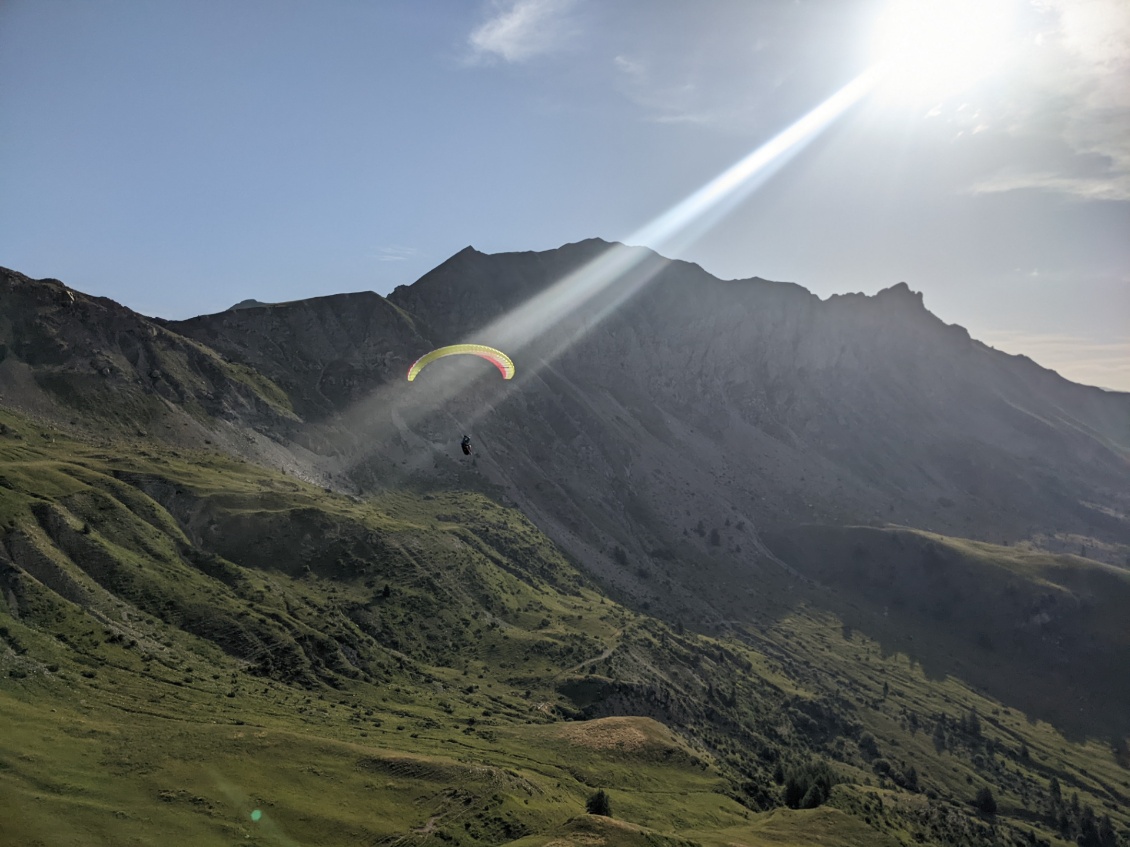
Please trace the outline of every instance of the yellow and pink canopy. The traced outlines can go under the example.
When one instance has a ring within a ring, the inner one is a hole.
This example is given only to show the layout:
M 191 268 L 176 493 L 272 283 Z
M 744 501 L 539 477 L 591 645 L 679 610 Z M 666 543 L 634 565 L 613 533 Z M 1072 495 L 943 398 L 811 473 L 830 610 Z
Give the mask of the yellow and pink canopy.
M 508 356 L 497 349 L 482 345 L 472 344 L 458 344 L 443 347 L 433 350 L 416 360 L 409 369 L 407 376 L 408 381 L 413 381 L 423 368 L 437 359 L 453 355 L 473 355 L 483 358 L 495 365 L 502 374 L 504 379 L 510 379 L 514 376 L 515 370 L 514 364 Z

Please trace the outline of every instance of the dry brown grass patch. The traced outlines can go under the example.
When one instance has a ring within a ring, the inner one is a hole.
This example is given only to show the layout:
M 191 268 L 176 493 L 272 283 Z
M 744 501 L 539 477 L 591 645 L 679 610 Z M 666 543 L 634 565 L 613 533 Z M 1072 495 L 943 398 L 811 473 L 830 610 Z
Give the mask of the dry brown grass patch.
M 648 733 L 641 729 L 637 719 L 622 717 L 613 717 L 563 725 L 557 730 L 560 736 L 571 743 L 592 749 L 605 750 L 613 749 L 628 752 L 640 751 L 654 742 Z

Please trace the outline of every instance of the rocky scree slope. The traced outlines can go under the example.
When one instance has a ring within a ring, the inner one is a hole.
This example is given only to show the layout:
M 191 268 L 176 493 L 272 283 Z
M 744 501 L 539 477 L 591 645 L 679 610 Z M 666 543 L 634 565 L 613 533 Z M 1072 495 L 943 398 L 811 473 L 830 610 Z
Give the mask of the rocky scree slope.
M 920 296 L 901 283 L 874 296 L 848 295 L 821 301 L 798 286 L 754 280 L 720 281 L 691 265 L 649 254 L 640 262 L 650 283 L 601 323 L 596 323 L 599 303 L 550 327 L 525 349 L 510 352 L 538 373 L 496 406 L 480 428 L 505 450 L 504 478 L 545 516 L 557 516 L 557 538 L 577 537 L 596 550 L 624 537 L 637 557 L 687 540 L 706 550 L 714 528 L 722 538 L 714 547 L 732 550 L 742 539 L 734 524 L 770 528 L 802 523 L 894 523 L 1000 542 L 1058 533 L 1094 536 L 1116 545 L 1109 558 L 1122 565 L 1130 538 L 1130 396 L 1076 385 L 1026 359 L 996 352 L 927 312 Z M 466 249 L 414 284 L 394 290 L 389 299 L 433 328 L 443 343 L 466 336 L 616 246 L 593 240 L 543 253 L 487 255 Z M 561 339 L 580 326 L 594 327 L 562 354 L 537 370 Z
M 0 403 L 81 429 L 152 436 L 177 443 L 202 445 L 215 439 L 234 449 L 246 441 L 249 433 L 260 432 L 269 439 L 285 439 L 300 422 L 287 395 L 262 374 L 130 310 L 107 298 L 93 297 L 74 290 L 56 280 L 34 280 L 11 270 L 0 269 Z

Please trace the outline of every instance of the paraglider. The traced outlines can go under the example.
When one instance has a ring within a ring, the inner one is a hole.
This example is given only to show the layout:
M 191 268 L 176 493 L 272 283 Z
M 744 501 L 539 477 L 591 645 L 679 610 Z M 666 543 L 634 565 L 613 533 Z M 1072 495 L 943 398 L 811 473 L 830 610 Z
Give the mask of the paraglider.
M 464 455 L 471 455 L 472 451 L 471 446 L 471 440 L 468 435 L 464 434 L 461 443 L 461 447 Z
M 489 361 L 498 368 L 505 380 L 513 379 L 515 368 L 513 362 L 506 354 L 494 348 L 483 345 L 473 344 L 458 344 L 438 348 L 424 355 L 414 362 L 409 369 L 407 376 L 408 381 L 414 381 L 424 367 L 436 360 L 450 355 L 474 355 Z

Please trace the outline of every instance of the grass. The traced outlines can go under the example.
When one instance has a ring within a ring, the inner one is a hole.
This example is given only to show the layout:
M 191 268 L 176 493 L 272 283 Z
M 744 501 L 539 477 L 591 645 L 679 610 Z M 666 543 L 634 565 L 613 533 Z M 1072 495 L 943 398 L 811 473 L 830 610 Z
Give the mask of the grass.
M 1130 677 L 1122 670 L 1130 664 L 1130 630 L 1125 625 L 1124 610 L 1130 601 L 1130 571 L 1075 556 L 1039 553 L 898 528 L 809 527 L 771 538 L 770 543 L 789 562 L 836 593 L 824 603 L 852 626 L 876 636 L 888 651 L 912 655 L 934 679 L 954 675 L 1079 738 L 1096 733 L 1110 738 L 1130 734 Z
M 195 844 L 734 845 L 950 843 L 1027 843 L 1028 835 L 1062 845 L 1076 833 L 1057 831 L 1049 779 L 1122 831 L 1130 827 L 1130 776 L 1109 738 L 1069 736 L 968 682 L 969 674 L 939 672 L 929 657 L 949 643 L 910 618 L 888 628 L 852 594 L 838 615 L 799 600 L 770 616 L 706 634 L 683 630 L 610 601 L 523 517 L 478 491 L 394 492 L 362 501 L 215 454 L 138 445 L 114 448 L 78 441 L 0 411 L 0 821 L 0 844 L 130 844 L 171 840 Z M 967 542 L 914 536 L 952 550 L 964 573 L 990 587 L 1016 580 L 1076 598 L 1122 577 L 1070 557 L 1036 559 Z M 830 766 L 838 781 L 827 804 L 813 809 L 782 809 L 781 774 L 817 762 Z M 1117 623 L 1097 596 L 1079 625 L 1119 650 Z M 1001 808 L 994 821 L 980 819 L 970 802 L 982 786 L 990 786 Z M 586 797 L 599 788 L 610 793 L 614 820 L 584 814 Z

